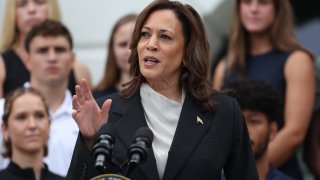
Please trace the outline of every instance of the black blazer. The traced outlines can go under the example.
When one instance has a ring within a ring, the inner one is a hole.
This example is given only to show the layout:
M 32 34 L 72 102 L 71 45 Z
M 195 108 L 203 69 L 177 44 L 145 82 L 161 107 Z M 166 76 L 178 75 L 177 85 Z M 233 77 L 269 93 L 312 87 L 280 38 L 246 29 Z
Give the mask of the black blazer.
M 196 179 L 207 180 L 220 179 L 222 168 L 227 179 L 246 179 L 244 180 L 258 179 L 255 163 L 248 134 L 247 129 L 242 113 L 236 100 L 230 97 L 223 95 L 215 95 L 214 98 L 217 103 L 217 111 L 213 113 L 208 112 L 200 105 L 194 102 L 187 93 L 171 147 L 168 154 L 168 158 L 163 178 L 163 180 L 179 180 Z M 107 96 L 98 100 L 100 107 L 106 98 L 111 98 L 112 100 L 108 123 L 113 123 L 116 127 L 118 135 L 113 152 L 113 162 L 120 165 L 126 160 L 128 149 L 132 143 L 136 130 L 143 126 L 147 126 L 139 92 L 128 99 L 123 99 L 117 94 Z M 94 159 L 92 155 L 84 145 L 80 135 L 79 135 L 70 166 L 67 177 L 69 179 L 89 179 L 98 175 L 94 167 Z M 159 176 L 157 170 L 155 158 L 151 147 L 146 162 L 132 172 L 130 178 L 138 180 L 159 180 Z M 107 168 L 108 172 L 113 173 L 117 173 L 118 169 L 110 164 Z M 197 117 L 202 118 L 203 124 L 197 122 Z

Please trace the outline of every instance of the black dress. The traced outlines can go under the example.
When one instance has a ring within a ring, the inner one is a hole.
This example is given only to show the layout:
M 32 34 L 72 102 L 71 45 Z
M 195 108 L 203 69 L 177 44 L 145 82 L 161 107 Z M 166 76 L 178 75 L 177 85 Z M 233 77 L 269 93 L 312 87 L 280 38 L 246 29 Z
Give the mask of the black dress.
M 20 168 L 18 165 L 11 161 L 6 169 L 0 171 L 0 179 L 3 180 L 34 180 L 36 179 L 32 168 L 28 168 L 24 169 Z M 46 165 L 45 166 L 41 172 L 41 180 L 65 180 L 65 178 L 55 174 L 49 171 Z
M 21 59 L 18 55 L 14 50 L 10 49 L 2 53 L 1 55 L 3 58 L 6 71 L 6 77 L 4 81 L 3 88 L 3 96 L 5 96 L 11 91 L 19 87 L 22 87 L 25 82 L 30 81 L 30 73 L 23 63 Z M 74 96 L 75 92 L 76 79 L 75 76 L 73 69 L 70 73 L 69 77 L 69 81 L 68 88 Z

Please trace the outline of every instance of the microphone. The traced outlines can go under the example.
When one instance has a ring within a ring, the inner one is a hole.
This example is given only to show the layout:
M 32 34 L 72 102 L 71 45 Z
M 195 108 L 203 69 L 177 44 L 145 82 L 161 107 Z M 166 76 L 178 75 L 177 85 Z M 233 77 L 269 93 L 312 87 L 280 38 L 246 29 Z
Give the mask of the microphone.
M 147 157 L 147 153 L 150 147 L 153 140 L 153 134 L 151 130 L 147 127 L 142 127 L 137 130 L 133 143 L 130 147 L 127 154 L 128 158 L 127 170 L 126 175 L 128 178 L 131 173 L 136 167 L 144 162 L 146 162 L 145 161 Z
M 106 169 L 106 160 L 112 161 L 111 160 L 112 154 L 112 150 L 114 146 L 115 140 L 116 130 L 114 126 L 108 123 L 107 123 L 103 125 L 99 131 L 97 141 L 96 139 L 96 143 L 93 148 L 93 154 L 95 158 L 95 166 L 96 170 L 102 173 L 104 173 Z

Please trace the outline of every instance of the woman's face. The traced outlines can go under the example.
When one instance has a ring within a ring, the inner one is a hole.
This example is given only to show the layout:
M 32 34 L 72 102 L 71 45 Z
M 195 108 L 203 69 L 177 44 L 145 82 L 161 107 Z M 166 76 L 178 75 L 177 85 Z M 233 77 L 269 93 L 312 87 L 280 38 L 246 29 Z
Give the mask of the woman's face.
M 240 0 L 240 13 L 241 21 L 245 29 L 250 33 L 263 33 L 269 30 L 270 29 L 275 18 L 275 11 L 274 4 L 273 0 Z
M 142 28 L 140 38 L 137 49 L 138 49 L 139 63 L 140 70 L 143 76 L 149 81 L 153 81 L 157 82 L 162 81 L 170 81 L 174 83 L 178 83 L 181 71 L 183 61 L 184 49 L 184 39 L 181 22 L 177 18 L 172 10 L 158 10 L 150 14 Z
M 16 16 L 16 25 L 20 33 L 27 33 L 33 26 L 42 22 L 48 17 L 48 4 L 47 0 L 16 0 L 16 12 L 15 10 Z
M 47 114 L 44 103 L 40 97 L 31 93 L 27 93 L 20 96 L 15 99 L 12 105 L 12 110 L 9 116 L 8 121 L 7 127 L 3 127 L 5 139 L 10 139 L 12 148 L 13 155 L 16 153 L 35 153 L 40 152 L 44 150 L 44 146 L 47 142 L 49 134 L 49 130 L 50 126 L 48 114 Z
M 113 38 L 113 46 L 114 54 L 116 59 L 116 63 L 120 70 L 125 72 L 129 73 L 130 65 L 128 61 L 131 51 L 129 48 L 131 42 L 131 38 L 134 27 L 134 21 L 123 24 L 119 27 L 115 33 Z

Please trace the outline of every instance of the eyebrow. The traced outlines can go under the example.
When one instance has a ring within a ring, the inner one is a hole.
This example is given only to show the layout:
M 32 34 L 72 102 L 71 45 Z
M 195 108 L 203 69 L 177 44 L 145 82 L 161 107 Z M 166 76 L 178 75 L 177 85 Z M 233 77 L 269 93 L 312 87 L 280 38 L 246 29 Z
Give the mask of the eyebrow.
M 167 32 L 173 35 L 175 34 L 170 30 L 166 29 L 160 29 L 160 32 Z M 148 27 L 144 27 L 141 29 L 146 29 L 150 31 L 152 29 Z

